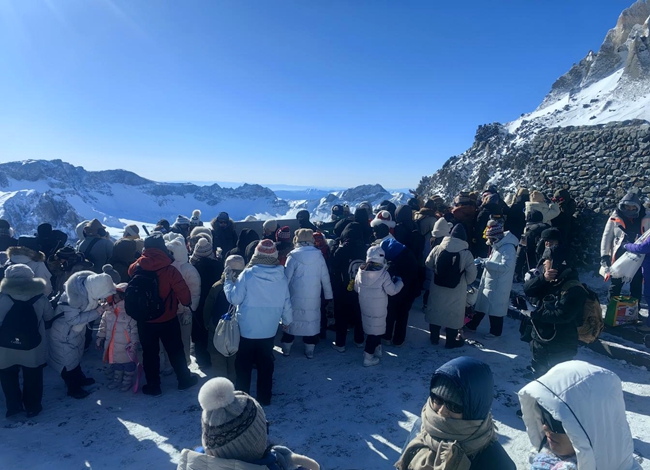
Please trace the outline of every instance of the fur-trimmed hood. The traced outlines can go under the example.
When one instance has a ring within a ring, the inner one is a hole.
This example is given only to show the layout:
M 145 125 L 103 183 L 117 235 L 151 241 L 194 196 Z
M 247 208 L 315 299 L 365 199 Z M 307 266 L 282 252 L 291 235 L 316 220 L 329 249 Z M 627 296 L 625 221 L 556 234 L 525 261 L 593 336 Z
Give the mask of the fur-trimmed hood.
M 44 294 L 46 284 L 45 280 L 38 278 L 26 279 L 28 278 L 9 278 L 5 277 L 0 283 L 0 293 L 5 294 L 17 300 L 26 301 L 38 295 Z
M 19 256 L 24 256 L 28 258 L 33 261 L 40 262 L 45 262 L 45 255 L 41 252 L 30 249 L 26 247 L 20 246 L 12 246 L 7 249 L 7 256 L 14 262 L 21 262 L 13 259 Z

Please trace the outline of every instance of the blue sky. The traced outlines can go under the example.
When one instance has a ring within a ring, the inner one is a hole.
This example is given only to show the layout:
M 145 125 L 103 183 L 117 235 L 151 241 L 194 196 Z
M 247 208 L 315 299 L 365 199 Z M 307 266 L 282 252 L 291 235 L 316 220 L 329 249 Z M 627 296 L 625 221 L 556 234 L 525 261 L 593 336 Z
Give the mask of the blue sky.
M 536 108 L 555 80 L 591 49 L 598 49 L 606 33 L 631 1 L 555 0 L 533 1 L 349 0 L 0 0 L 0 161 L 59 158 L 90 170 L 124 168 L 158 181 L 199 180 L 342 187 L 377 182 L 389 188 L 415 187 L 420 178 L 437 170 L 446 159 L 471 147 L 477 125 L 495 121 L 506 122 Z

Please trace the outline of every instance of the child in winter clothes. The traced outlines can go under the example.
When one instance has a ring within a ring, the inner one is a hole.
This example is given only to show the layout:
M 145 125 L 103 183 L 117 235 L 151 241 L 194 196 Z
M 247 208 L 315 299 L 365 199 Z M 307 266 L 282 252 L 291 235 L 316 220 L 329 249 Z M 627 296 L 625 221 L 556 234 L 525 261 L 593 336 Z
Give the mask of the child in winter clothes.
M 111 365 L 112 381 L 108 386 L 109 390 L 120 387 L 120 391 L 128 391 L 131 387 L 136 369 L 137 345 L 139 341 L 136 321 L 126 314 L 124 306 L 124 294 L 128 283 L 119 283 L 115 294 L 107 298 L 108 309 L 104 311 L 100 323 L 96 344 L 98 349 L 104 349 L 103 360 Z
M 367 250 L 366 263 L 361 265 L 356 275 L 354 287 L 359 296 L 363 328 L 367 336 L 363 363 L 365 367 L 378 365 L 382 353 L 381 342 L 381 337 L 386 331 L 386 321 L 388 309 L 388 296 L 398 294 L 404 285 L 401 279 L 397 278 L 394 282 L 387 270 L 384 250 L 379 246 L 372 246 Z

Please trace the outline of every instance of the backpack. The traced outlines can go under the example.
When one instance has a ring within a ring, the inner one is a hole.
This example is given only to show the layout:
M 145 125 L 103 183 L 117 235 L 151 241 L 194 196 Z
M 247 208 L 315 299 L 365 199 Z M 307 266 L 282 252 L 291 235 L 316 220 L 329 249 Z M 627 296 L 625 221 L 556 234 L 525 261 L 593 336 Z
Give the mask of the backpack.
M 602 331 L 604 327 L 604 321 L 602 315 L 602 309 L 597 294 L 584 284 L 577 280 L 572 280 L 563 285 L 563 293 L 573 287 L 580 286 L 585 290 L 587 294 L 581 318 L 577 320 L 578 337 L 580 341 L 589 344 L 594 342 Z
M 18 350 L 31 350 L 39 346 L 42 340 L 39 330 L 39 322 L 33 304 L 43 295 L 38 295 L 26 301 L 16 300 L 12 298 L 13 304 L 7 313 L 0 329 L 0 347 Z
M 126 313 L 132 318 L 137 321 L 151 321 L 159 318 L 165 313 L 167 301 L 171 295 L 171 291 L 166 300 L 162 299 L 159 292 L 159 280 L 156 271 L 145 271 L 139 266 L 135 273 L 128 283 L 125 292 L 124 304 Z
M 433 278 L 435 285 L 452 289 L 458 286 L 460 282 L 462 274 L 460 267 L 460 262 L 461 252 L 453 253 L 446 250 L 442 250 L 437 257 L 434 268 L 434 276 Z

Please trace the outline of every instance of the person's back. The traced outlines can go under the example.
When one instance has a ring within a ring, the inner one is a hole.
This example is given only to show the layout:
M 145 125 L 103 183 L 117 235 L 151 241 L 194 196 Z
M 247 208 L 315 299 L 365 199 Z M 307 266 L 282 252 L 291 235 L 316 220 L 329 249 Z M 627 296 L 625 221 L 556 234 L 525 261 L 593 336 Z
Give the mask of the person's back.
M 17 239 L 13 237 L 14 232 L 7 220 L 0 219 L 0 251 L 6 251 L 9 247 L 18 245 Z
M 93 263 L 93 271 L 96 273 L 101 273 L 102 266 L 107 264 L 112 255 L 113 249 L 113 242 L 107 237 L 107 233 L 105 228 L 98 219 L 94 219 L 83 228 L 85 237 L 76 250 L 85 256 L 84 257 Z

